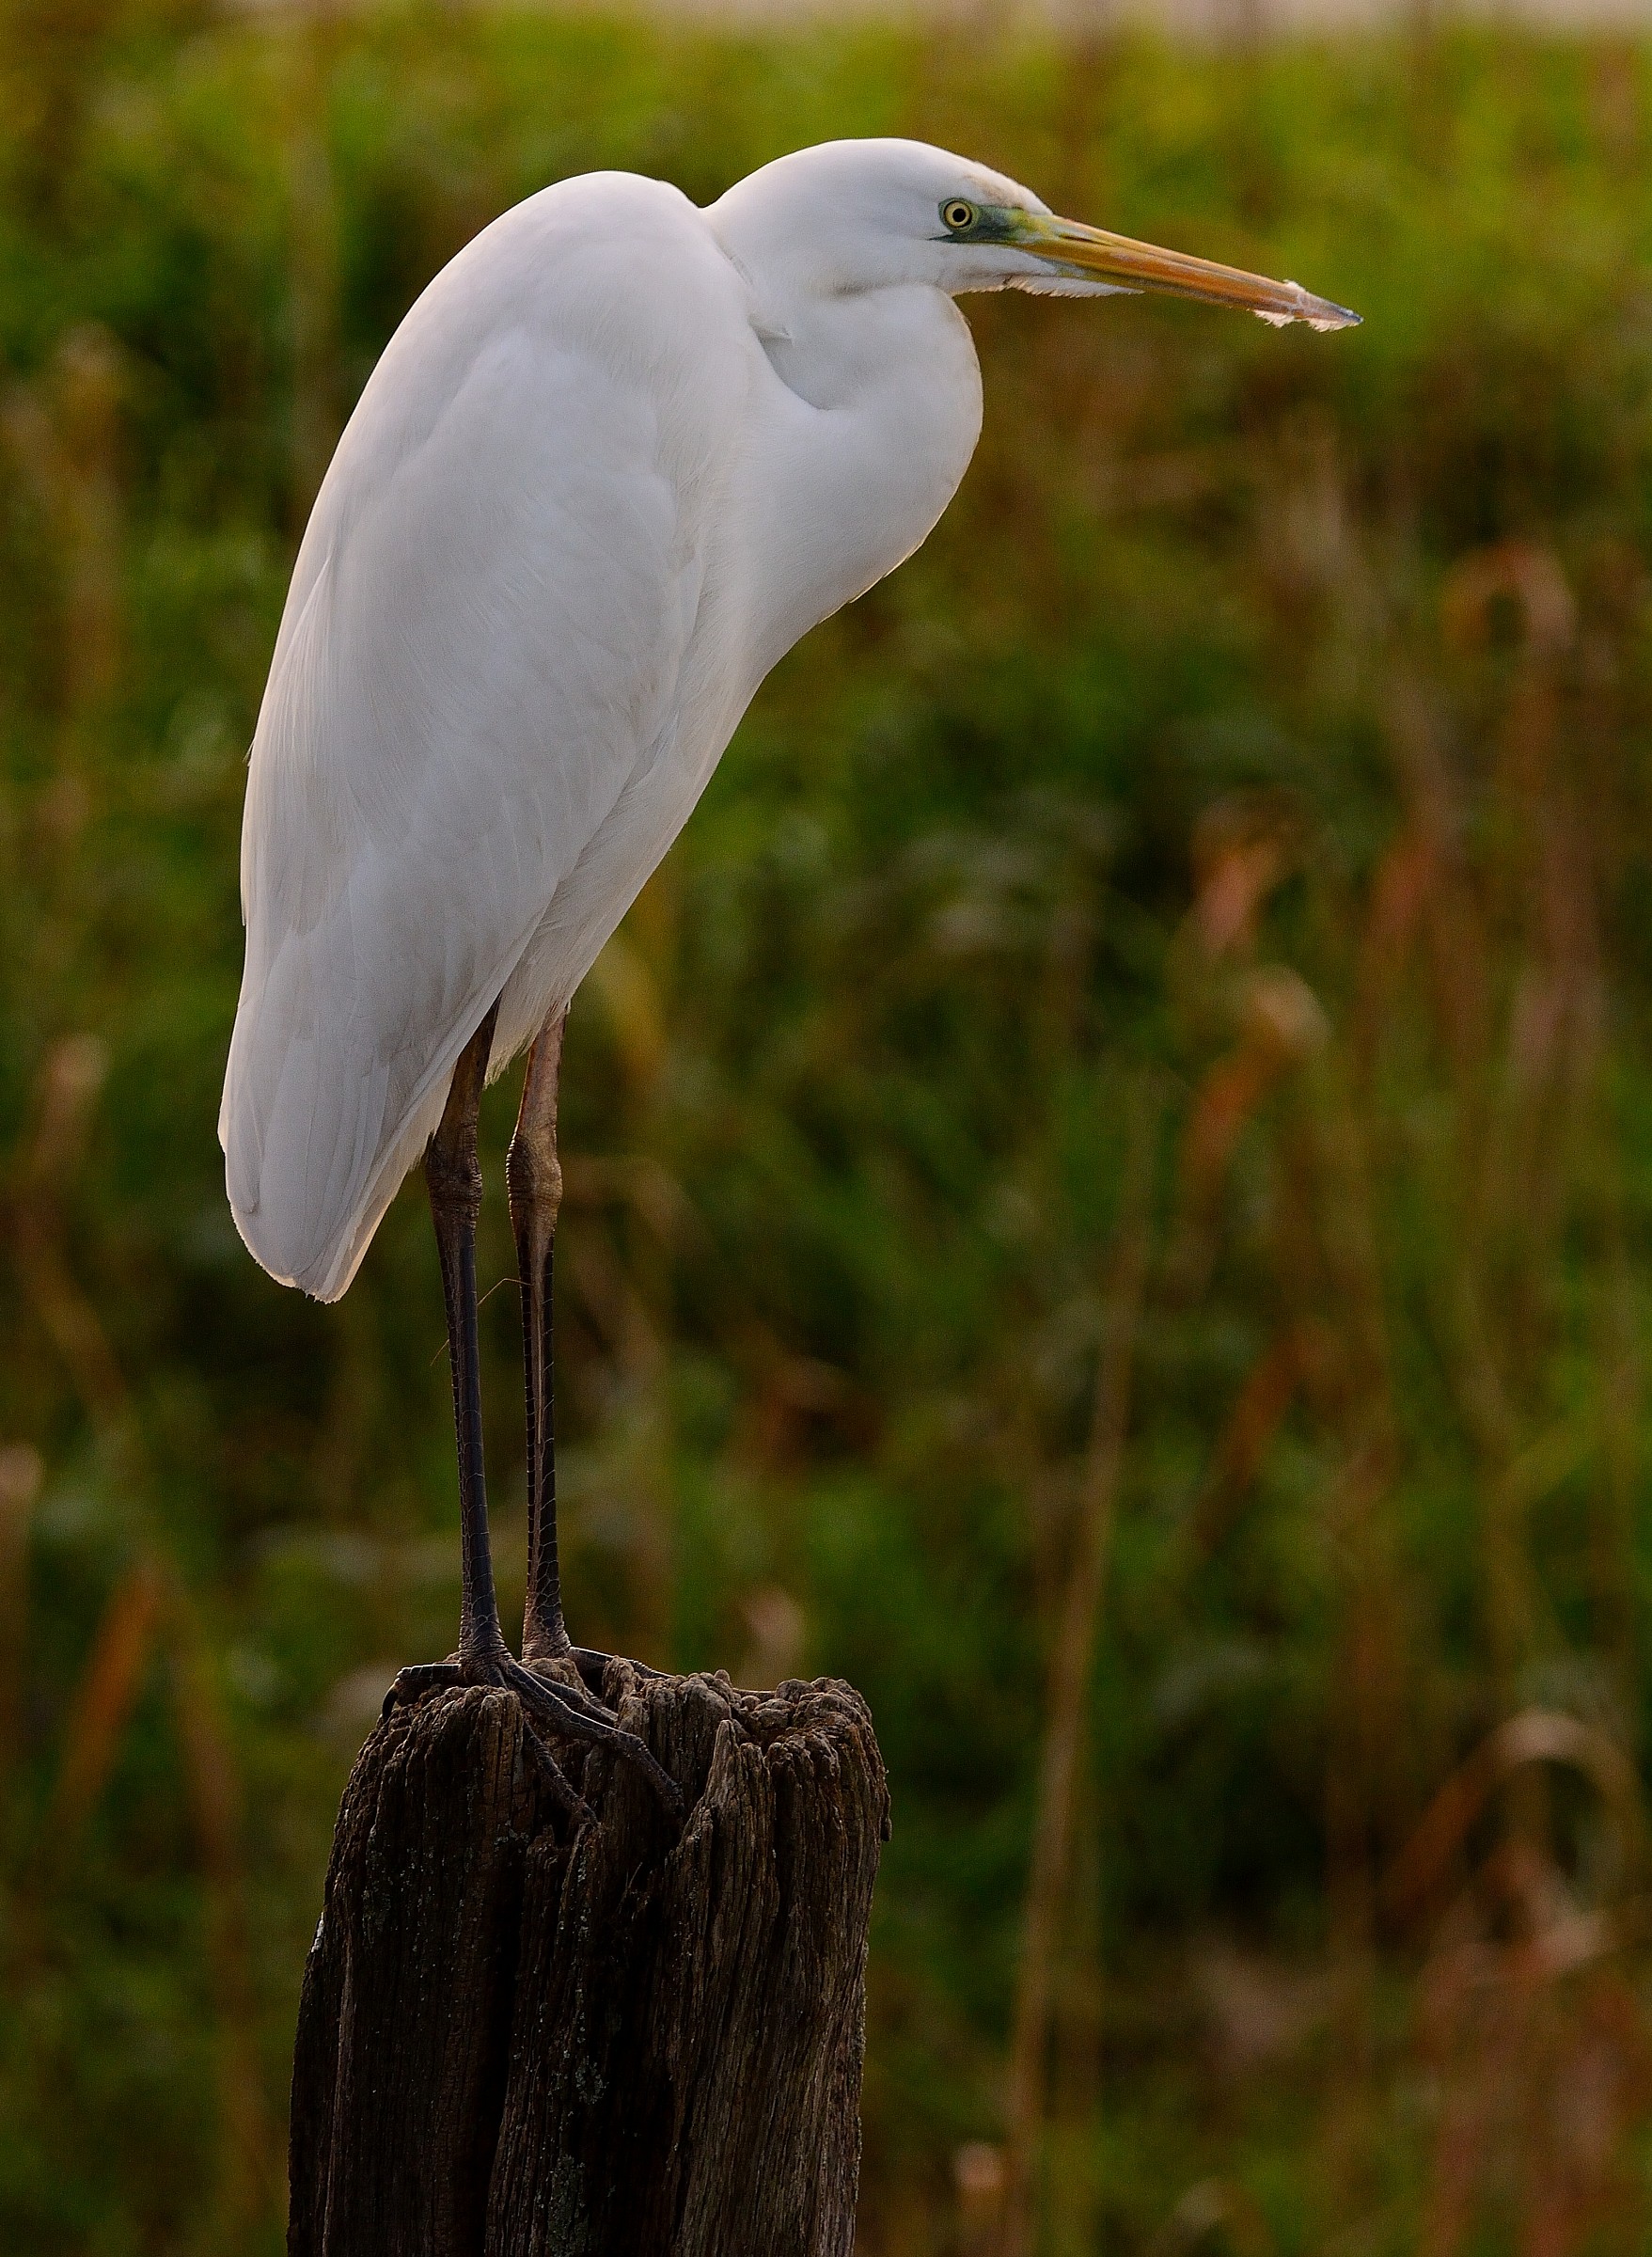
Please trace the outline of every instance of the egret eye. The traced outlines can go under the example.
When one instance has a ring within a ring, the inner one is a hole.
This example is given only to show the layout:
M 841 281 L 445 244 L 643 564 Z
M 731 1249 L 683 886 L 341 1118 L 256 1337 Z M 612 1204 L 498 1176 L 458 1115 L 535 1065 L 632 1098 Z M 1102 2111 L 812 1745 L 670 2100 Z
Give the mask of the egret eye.
M 949 199 L 941 207 L 941 218 L 949 230 L 955 233 L 965 231 L 973 227 L 979 215 L 976 208 L 966 199 Z

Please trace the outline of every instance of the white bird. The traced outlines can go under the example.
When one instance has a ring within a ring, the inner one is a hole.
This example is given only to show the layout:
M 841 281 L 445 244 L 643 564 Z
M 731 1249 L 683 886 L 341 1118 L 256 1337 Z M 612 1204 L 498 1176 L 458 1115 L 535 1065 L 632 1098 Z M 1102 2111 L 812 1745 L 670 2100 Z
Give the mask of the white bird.
M 922 143 L 838 141 L 781 157 L 700 210 L 667 182 L 614 172 L 561 181 L 496 219 L 434 278 L 403 320 L 361 394 L 321 488 L 297 558 L 252 748 L 241 856 L 247 952 L 219 1120 L 231 1210 L 245 1243 L 271 1275 L 328 1302 L 345 1292 L 400 1182 L 424 1154 L 448 1302 L 460 1465 L 464 1596 L 457 1657 L 403 1673 L 393 1698 L 452 1681 L 512 1683 L 549 1730 L 619 1744 L 672 1800 L 676 1791 L 572 1669 L 558 1586 L 550 1416 L 549 1272 L 559 1197 L 555 1093 L 568 1001 L 693 808 L 760 682 L 801 635 L 892 570 L 924 540 L 961 482 L 982 424 L 980 369 L 957 294 L 1007 288 L 1076 295 L 1154 289 L 1330 329 L 1358 317 L 1300 289 L 1064 221 L 1011 179 Z M 480 1454 L 475 1309 L 476 1112 L 483 1081 L 533 1045 L 507 1175 L 522 1278 L 529 1404 L 529 1589 L 522 1669 L 505 1647 L 493 1593 Z

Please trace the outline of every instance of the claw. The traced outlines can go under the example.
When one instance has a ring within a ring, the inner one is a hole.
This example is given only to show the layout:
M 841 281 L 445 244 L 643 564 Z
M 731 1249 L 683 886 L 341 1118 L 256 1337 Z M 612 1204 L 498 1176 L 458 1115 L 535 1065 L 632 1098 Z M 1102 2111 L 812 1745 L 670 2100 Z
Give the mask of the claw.
M 553 1798 L 576 1827 L 591 1820 L 592 1814 L 588 1805 L 573 1787 L 548 1748 L 530 1727 L 525 1736 L 526 1752 Z
M 599 1696 L 598 1688 L 578 1678 L 572 1680 L 556 1672 L 549 1663 L 542 1660 L 525 1662 L 521 1665 L 535 1680 L 596 1721 L 619 1728 L 616 1713 Z
M 396 1707 L 412 1704 L 432 1689 L 450 1689 L 467 1681 L 458 1661 L 449 1661 L 408 1665 L 400 1671 L 386 1693 L 381 1710 L 381 1718 L 387 1717 Z
M 600 1689 L 607 1662 L 614 1657 L 596 1650 L 573 1647 L 566 1657 L 574 1662 L 583 1681 L 594 1693 Z M 629 1657 L 618 1657 L 624 1659 L 627 1667 L 644 1680 L 660 1681 L 665 1674 Z
M 674 1817 L 682 1817 L 684 1806 L 681 1790 L 639 1738 L 621 1727 L 606 1711 L 592 1712 L 596 1705 L 559 1681 L 542 1677 L 512 1660 L 505 1664 L 505 1680 L 532 1712 L 542 1717 L 552 1731 L 567 1737 L 591 1741 L 638 1767 L 668 1811 Z
M 514 1691 L 530 1716 L 550 1735 L 605 1745 L 616 1756 L 637 1765 L 671 1816 L 681 1819 L 684 1808 L 683 1792 L 642 1741 L 619 1724 L 613 1712 L 584 1690 L 555 1677 L 541 1675 L 507 1655 L 469 1661 L 461 1658 L 403 1667 L 386 1694 L 381 1715 L 387 1716 L 395 1707 L 415 1702 L 429 1691 L 466 1685 L 491 1685 Z M 536 1735 L 528 1735 L 548 1767 L 545 1780 L 570 1815 L 582 1818 L 591 1815 Z

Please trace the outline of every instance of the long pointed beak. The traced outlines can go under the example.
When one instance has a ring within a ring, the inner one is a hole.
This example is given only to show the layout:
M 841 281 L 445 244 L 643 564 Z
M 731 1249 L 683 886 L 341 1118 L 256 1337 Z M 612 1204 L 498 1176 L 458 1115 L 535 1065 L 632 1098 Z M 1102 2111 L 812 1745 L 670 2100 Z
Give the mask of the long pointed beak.
M 1164 249 L 1063 218 L 1029 213 L 1016 230 L 1016 246 L 1072 273 L 1103 276 L 1120 288 L 1156 292 L 1243 308 L 1277 327 L 1301 322 L 1321 332 L 1360 324 L 1361 315 L 1309 292 L 1293 281 L 1278 281 L 1209 260 Z

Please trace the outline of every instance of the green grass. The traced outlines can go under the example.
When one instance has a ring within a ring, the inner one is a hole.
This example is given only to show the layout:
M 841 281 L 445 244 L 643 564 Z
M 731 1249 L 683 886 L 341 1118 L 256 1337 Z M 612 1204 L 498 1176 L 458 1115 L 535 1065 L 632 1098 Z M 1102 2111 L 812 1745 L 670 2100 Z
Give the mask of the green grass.
M 494 213 L 559 174 L 614 164 L 667 174 L 702 198 L 780 149 L 833 134 L 914 132 L 1000 165 L 1073 214 L 1302 279 L 1366 314 L 1358 334 L 1314 339 L 1179 306 L 977 302 L 987 429 L 964 493 L 921 556 L 785 661 L 573 1015 L 558 1386 L 573 1608 L 581 1634 L 681 1665 L 847 1674 L 872 1700 L 895 1793 L 873 1940 L 864 2257 L 983 2248 L 952 2178 L 961 2144 L 998 2140 L 1049 1646 L 1068 1558 L 1128 1114 L 1144 1089 L 1159 1107 L 1152 1269 L 1093 1692 L 1052 2036 L 1046 2250 L 1634 2251 L 1645 2247 L 1648 2050 L 1638 1813 L 1598 1782 L 1646 1740 L 1645 1261 L 1652 1213 L 1648 750 L 1652 744 L 1652 166 L 1644 52 L 1487 36 L 1220 54 L 847 26 L 740 37 L 510 12 L 230 24 L 151 1 L 8 7 L 0 60 L 0 2246 L 40 2255 L 278 2248 L 284 2096 L 295 2001 L 336 1802 L 377 1682 L 450 1642 L 458 1572 L 438 1292 L 424 1210 L 410 1186 L 344 1304 L 323 1311 L 272 1286 L 239 1247 L 224 1205 L 213 1120 L 240 963 L 234 870 L 244 759 L 305 501 L 371 362 L 421 282 Z M 490 1450 L 507 1605 L 524 1573 L 514 1295 L 484 1308 Z M 1541 1711 L 1553 1751 L 1417 1845 L 1424 1812 L 1507 1717 Z M 504 1279 L 504 1089 L 489 1102 L 483 1277 Z

